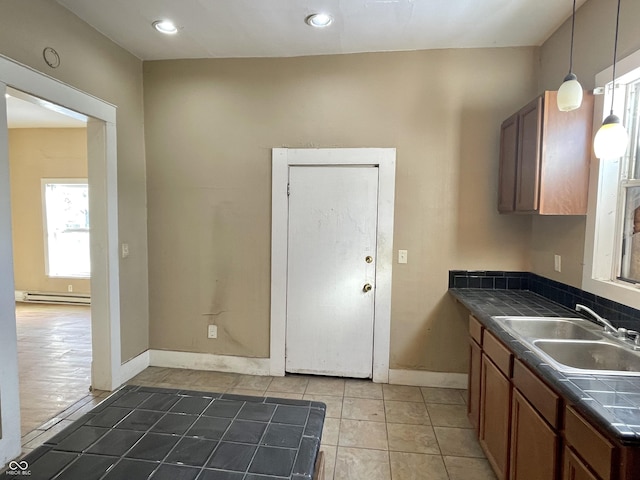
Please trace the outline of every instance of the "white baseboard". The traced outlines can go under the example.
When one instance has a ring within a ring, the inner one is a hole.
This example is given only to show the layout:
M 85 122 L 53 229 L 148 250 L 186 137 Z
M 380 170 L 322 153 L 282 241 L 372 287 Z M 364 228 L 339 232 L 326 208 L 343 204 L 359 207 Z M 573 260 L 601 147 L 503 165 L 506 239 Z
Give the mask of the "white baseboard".
M 25 291 L 17 291 L 17 289 L 14 293 L 16 302 L 20 302 L 24 300 Z
M 411 370 L 389 369 L 389 384 L 393 384 L 432 387 L 446 388 L 467 389 L 468 375 L 460 373 L 451 373 Z
M 149 366 L 153 366 L 175 368 L 181 368 L 199 370 L 207 370 L 223 372 L 256 375 L 270 375 L 270 358 L 254 358 L 200 353 L 158 350 L 149 350 L 150 358 Z
M 162 350 L 148 350 L 121 365 L 121 384 L 129 380 L 149 366 L 214 371 L 252 375 L 272 375 L 271 368 L 271 362 L 269 358 L 257 358 Z M 389 384 L 446 388 L 467 389 L 468 374 L 412 370 L 389 369 Z
M 143 352 L 137 356 L 129 360 L 121 365 L 120 374 L 120 384 L 123 384 L 132 378 L 140 373 L 149 366 L 150 362 L 149 360 L 150 356 L 149 354 L 149 350 Z

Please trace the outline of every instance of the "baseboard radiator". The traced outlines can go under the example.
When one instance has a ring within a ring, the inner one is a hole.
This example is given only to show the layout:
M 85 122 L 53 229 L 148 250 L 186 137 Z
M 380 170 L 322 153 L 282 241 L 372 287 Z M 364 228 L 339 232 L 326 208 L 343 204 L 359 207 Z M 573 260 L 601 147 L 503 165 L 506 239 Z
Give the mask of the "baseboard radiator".
M 91 294 L 73 293 L 59 293 L 37 292 L 25 291 L 23 292 L 16 292 L 16 301 L 28 303 L 58 304 L 75 305 L 91 305 Z

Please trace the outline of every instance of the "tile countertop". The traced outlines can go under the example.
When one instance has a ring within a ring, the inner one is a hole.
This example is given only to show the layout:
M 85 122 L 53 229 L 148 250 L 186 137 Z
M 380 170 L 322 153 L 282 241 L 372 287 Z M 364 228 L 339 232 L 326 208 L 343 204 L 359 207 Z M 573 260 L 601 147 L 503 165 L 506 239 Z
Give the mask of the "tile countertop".
M 89 412 L 22 459 L 34 479 L 85 480 L 140 480 L 150 478 L 154 480 L 214 480 L 311 480 L 319 448 L 326 409 L 325 404 L 311 401 L 237 395 L 127 385 L 118 390 Z M 7 471 L 0 478 L 15 478 L 15 472 Z
M 563 374 L 545 363 L 522 343 L 501 327 L 492 317 L 505 315 L 516 316 L 581 317 L 576 312 L 551 301 L 533 292 L 522 290 L 462 289 L 450 288 L 449 293 L 458 300 L 478 318 L 484 326 L 507 345 L 519 359 L 529 366 L 575 406 L 578 411 L 608 432 L 621 443 L 628 446 L 640 446 L 640 377 L 619 375 L 611 376 Z

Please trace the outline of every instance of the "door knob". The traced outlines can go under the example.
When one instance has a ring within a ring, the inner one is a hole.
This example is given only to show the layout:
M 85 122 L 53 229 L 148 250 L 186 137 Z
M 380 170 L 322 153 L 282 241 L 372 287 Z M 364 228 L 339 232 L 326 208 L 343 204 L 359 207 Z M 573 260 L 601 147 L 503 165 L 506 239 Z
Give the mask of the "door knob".
M 368 283 L 366 283 L 363 287 L 363 291 L 366 292 L 368 292 L 372 290 L 372 285 Z
M 366 256 L 365 259 L 366 263 L 370 264 L 371 263 L 373 262 L 373 257 L 371 256 Z

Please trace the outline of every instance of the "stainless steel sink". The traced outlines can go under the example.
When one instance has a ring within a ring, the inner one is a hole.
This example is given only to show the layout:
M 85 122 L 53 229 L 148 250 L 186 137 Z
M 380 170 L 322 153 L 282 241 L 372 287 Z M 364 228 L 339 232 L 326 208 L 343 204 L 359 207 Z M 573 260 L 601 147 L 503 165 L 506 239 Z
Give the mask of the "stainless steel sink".
M 603 338 L 602 332 L 602 328 L 588 321 L 580 319 L 564 318 L 530 317 L 493 317 L 497 320 L 505 327 L 520 336 L 533 339 L 570 339 L 593 340 L 599 340 Z
M 562 371 L 580 370 L 580 373 L 596 372 L 600 374 L 615 374 L 640 375 L 640 354 L 626 346 L 606 341 L 564 340 L 535 340 L 532 345 L 543 353 L 553 366 Z
M 632 345 L 604 330 L 601 326 L 581 318 L 527 317 L 514 317 L 498 316 L 493 318 L 508 332 L 528 347 L 545 362 L 562 372 L 576 374 L 640 375 L 640 354 Z

